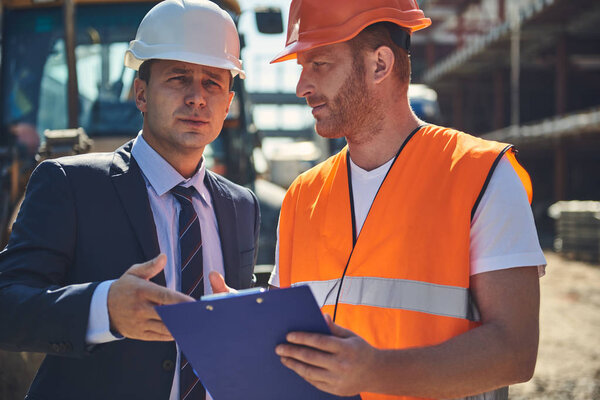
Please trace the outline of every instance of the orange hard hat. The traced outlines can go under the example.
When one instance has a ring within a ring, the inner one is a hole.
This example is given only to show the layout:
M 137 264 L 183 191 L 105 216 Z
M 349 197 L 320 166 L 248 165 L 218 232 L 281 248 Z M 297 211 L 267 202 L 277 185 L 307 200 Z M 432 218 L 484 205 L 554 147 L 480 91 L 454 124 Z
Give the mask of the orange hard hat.
M 279 62 L 296 58 L 296 53 L 321 46 L 347 41 L 355 36 L 366 27 L 374 23 L 387 21 L 398 25 L 410 33 L 431 26 L 431 20 L 425 17 L 423 12 L 419 8 L 416 0 L 292 0 L 290 7 L 286 45 L 285 49 L 274 58 L 271 63 Z

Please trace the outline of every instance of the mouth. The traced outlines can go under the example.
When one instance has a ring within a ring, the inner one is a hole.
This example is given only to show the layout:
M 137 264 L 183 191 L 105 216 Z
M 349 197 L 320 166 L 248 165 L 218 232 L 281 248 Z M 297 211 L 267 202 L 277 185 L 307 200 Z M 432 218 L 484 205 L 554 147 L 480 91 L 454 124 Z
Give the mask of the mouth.
M 209 121 L 203 119 L 191 117 L 185 117 L 183 118 L 179 118 L 179 119 L 183 124 L 194 127 L 200 127 L 205 125 L 209 123 Z
M 324 103 L 317 105 L 313 105 L 309 104 L 309 105 L 312 109 L 312 112 L 313 116 L 317 116 L 315 115 L 319 113 L 319 112 L 325 108 L 326 104 Z

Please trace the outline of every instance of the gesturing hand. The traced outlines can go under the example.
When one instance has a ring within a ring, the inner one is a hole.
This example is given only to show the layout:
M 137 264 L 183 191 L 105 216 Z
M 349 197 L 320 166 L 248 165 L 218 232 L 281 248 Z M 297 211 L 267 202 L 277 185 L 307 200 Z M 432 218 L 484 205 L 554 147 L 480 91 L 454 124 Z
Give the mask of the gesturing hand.
M 155 258 L 142 264 L 136 264 L 131 267 L 117 280 L 110 287 L 107 301 L 111 330 L 117 331 L 123 336 L 134 339 L 153 341 L 168 341 L 173 340 L 171 335 L 154 309 L 156 305 L 174 304 L 184 302 L 195 301 L 192 297 L 183 294 L 166 288 L 148 281 L 158 273 L 166 266 L 166 257 L 163 253 Z
M 301 332 L 292 332 L 287 335 L 288 344 L 281 344 L 276 347 L 276 353 L 280 356 L 283 364 L 297 373 L 314 386 L 323 391 L 342 396 L 351 396 L 368 390 L 368 386 L 374 379 L 376 360 L 378 350 L 351 331 L 333 323 L 328 315 L 324 315 L 332 332 L 332 336 L 320 334 Z
M 227 286 L 223 277 L 221 274 L 215 271 L 211 271 L 209 274 L 209 279 L 211 286 L 213 294 L 224 293 L 237 293 L 237 290 L 234 289 Z

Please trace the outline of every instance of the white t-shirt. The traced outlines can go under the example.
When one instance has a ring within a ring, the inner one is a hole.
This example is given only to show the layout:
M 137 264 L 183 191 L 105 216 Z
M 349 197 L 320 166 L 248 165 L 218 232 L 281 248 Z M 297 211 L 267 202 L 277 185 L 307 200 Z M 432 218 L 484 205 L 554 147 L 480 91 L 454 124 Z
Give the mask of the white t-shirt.
M 470 275 L 514 267 L 538 266 L 539 275 L 543 276 L 546 261 L 540 246 L 527 194 L 517 174 L 508 160 L 503 156 L 495 169 L 473 217 L 470 234 Z M 393 159 L 373 170 L 367 171 L 359 167 L 350 160 L 356 225 L 357 234 L 359 234 L 377 192 L 393 162 Z M 275 266 L 268 284 L 279 286 L 278 264 L 279 248 L 277 243 Z

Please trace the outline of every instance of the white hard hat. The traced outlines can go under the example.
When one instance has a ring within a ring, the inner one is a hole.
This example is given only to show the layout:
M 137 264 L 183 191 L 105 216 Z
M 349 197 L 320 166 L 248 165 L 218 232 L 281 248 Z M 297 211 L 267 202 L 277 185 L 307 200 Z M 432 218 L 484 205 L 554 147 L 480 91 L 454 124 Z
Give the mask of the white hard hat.
M 245 79 L 245 73 L 242 69 L 242 63 L 239 57 L 240 50 L 239 37 L 234 23 L 230 15 L 214 3 L 208 0 L 165 0 L 153 7 L 145 16 L 138 28 L 135 40 L 131 41 L 125 56 L 125 66 L 137 70 L 144 60 L 159 59 L 175 60 L 230 70 L 233 77 L 239 73 L 241 79 Z

